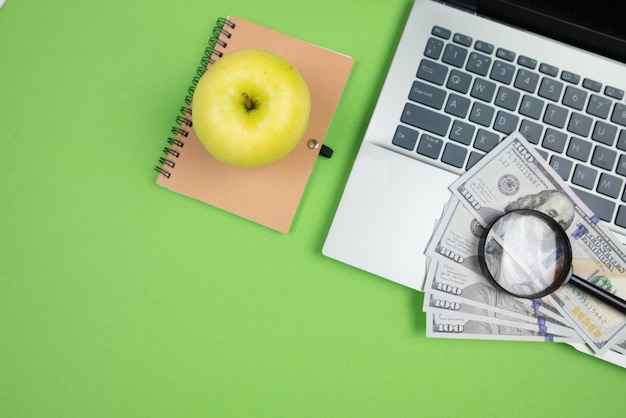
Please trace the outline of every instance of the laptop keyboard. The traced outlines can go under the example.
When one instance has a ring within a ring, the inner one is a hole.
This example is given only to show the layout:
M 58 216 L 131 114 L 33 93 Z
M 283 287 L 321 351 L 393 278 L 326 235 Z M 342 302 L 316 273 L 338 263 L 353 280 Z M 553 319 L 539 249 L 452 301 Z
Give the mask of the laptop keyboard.
M 621 228 L 626 228 L 626 107 L 623 90 L 583 76 L 572 69 L 563 69 L 494 45 L 435 25 L 424 48 L 420 64 L 392 142 L 395 146 L 414 152 L 417 158 L 459 174 L 469 169 L 511 132 L 519 130 L 579 196 L 600 218 Z

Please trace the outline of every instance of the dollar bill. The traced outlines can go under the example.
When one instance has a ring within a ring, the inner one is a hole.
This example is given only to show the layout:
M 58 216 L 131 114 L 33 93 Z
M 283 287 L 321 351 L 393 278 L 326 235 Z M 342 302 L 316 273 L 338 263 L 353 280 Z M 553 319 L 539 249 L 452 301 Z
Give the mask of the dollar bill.
M 574 269 L 579 276 L 590 281 L 599 280 L 606 283 L 608 290 L 626 299 L 626 257 L 623 246 L 534 149 L 519 133 L 515 132 L 484 157 L 471 169 L 450 186 L 451 191 L 484 227 L 500 215 L 510 210 L 520 208 L 530 208 L 546 213 L 558 222 L 566 231 L 570 238 L 574 260 Z M 595 353 L 602 353 L 613 345 L 626 325 L 626 315 L 588 295 L 571 285 L 565 285 L 551 296 L 557 308 L 577 329 Z
M 552 323 L 539 316 L 534 322 L 529 318 L 524 318 L 514 317 L 488 306 L 479 306 L 465 300 L 459 299 L 449 295 L 443 294 L 435 294 L 431 293 L 425 295 L 423 311 L 437 313 L 451 312 L 458 314 L 465 319 L 500 325 L 556 335 L 567 336 L 580 340 L 575 330 L 568 326 Z
M 468 339 L 495 340 L 520 341 L 553 342 L 576 342 L 575 338 L 560 336 L 514 327 L 486 322 L 484 321 L 465 318 L 461 315 L 453 312 L 435 313 L 437 312 L 426 312 L 426 337 L 433 338 Z
M 476 310 L 481 309 L 485 312 L 491 312 L 519 320 L 535 323 L 547 323 L 572 328 L 567 319 L 565 319 L 555 307 L 542 300 L 533 300 L 515 297 L 503 292 L 492 285 L 484 276 L 450 263 L 432 260 L 430 269 L 427 274 L 425 289 L 425 302 L 428 294 L 451 296 L 453 301 L 467 303 L 474 306 Z
M 452 196 L 447 204 L 446 208 L 425 252 L 429 259 L 443 263 L 439 266 L 429 267 L 424 288 L 427 291 L 436 291 L 441 290 L 450 293 L 456 292 L 467 295 L 476 294 L 469 291 L 463 292 L 464 287 L 473 286 L 469 288 L 487 287 L 494 292 L 499 291 L 484 276 L 477 262 L 478 242 L 483 229 L 481 225 L 456 197 Z M 535 310 L 539 307 L 543 307 L 548 310 L 547 314 L 563 321 L 562 315 L 547 301 L 539 299 L 535 300 L 516 298 L 500 292 L 502 300 L 509 299 L 519 306 L 526 306 L 526 310 Z
M 480 268 L 478 264 L 478 244 L 480 237 L 484 230 L 482 224 L 467 210 L 456 196 L 452 195 L 445 207 L 441 217 L 426 248 L 425 253 L 430 258 L 441 261 L 445 261 L 462 266 L 476 273 L 481 274 Z
M 622 340 L 613 347 L 612 349 L 618 353 L 625 355 L 626 355 L 626 340 Z

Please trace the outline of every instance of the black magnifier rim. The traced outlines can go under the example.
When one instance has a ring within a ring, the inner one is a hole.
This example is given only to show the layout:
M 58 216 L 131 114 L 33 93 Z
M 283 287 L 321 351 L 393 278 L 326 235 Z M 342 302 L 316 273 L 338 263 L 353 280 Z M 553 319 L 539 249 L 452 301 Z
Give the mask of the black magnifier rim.
M 568 281 L 570 277 L 572 262 L 572 251 L 570 242 L 566 232 L 559 223 L 549 216 L 542 212 L 531 209 L 514 209 L 503 214 L 495 218 L 484 230 L 479 240 L 478 247 L 478 262 L 483 273 L 493 284 L 506 293 L 518 297 L 528 299 L 533 299 L 540 298 L 552 293 Z M 540 218 L 552 228 L 560 239 L 564 246 L 564 253 L 565 261 L 559 277 L 549 286 L 545 289 L 537 293 L 526 295 L 521 295 L 511 292 L 500 285 L 498 281 L 493 277 L 486 264 L 485 255 L 485 249 L 486 239 L 494 225 L 503 218 L 513 214 L 524 214 Z

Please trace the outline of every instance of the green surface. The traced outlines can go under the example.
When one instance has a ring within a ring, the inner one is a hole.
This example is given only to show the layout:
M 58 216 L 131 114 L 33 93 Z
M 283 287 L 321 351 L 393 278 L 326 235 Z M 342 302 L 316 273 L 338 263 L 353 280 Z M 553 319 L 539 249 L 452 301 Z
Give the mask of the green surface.
M 407 0 L 348 0 L 286 1 L 188 0 L 76 2 L 72 1 L 9 0 L 0 12 L 0 136 L 2 143 L 0 195 L 0 417 L 231 417 L 330 416 L 353 417 L 461 416 L 623 416 L 625 370 L 579 353 L 567 345 L 426 339 L 421 294 L 326 258 L 320 252 L 411 2 Z M 336 150 L 332 160 L 318 160 L 290 233 L 286 236 L 156 186 L 155 165 L 216 19 L 229 13 L 355 57 L 356 63 L 326 140 Z

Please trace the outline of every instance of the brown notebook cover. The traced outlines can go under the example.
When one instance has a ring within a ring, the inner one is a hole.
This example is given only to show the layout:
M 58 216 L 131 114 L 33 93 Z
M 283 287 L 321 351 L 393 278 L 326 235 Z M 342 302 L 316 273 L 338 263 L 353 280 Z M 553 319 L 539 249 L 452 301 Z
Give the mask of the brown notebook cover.
M 199 70 L 199 74 L 222 54 L 227 54 L 238 49 L 253 48 L 270 51 L 288 60 L 301 74 L 308 85 L 311 97 L 311 111 L 308 125 L 303 137 L 292 152 L 277 162 L 263 167 L 252 169 L 237 168 L 218 162 L 203 147 L 194 132 L 188 108 L 181 108 L 182 117 L 177 118 L 178 125 L 172 129 L 177 137 L 168 139 L 172 146 L 164 149 L 166 155 L 156 169 L 160 172 L 157 184 L 281 232 L 288 232 L 314 165 L 353 65 L 353 58 L 266 28 L 236 17 L 229 17 L 218 22 L 205 57 Z M 316 139 L 320 145 L 313 150 L 306 144 L 310 139 Z M 187 97 L 187 105 L 191 104 L 191 97 Z

